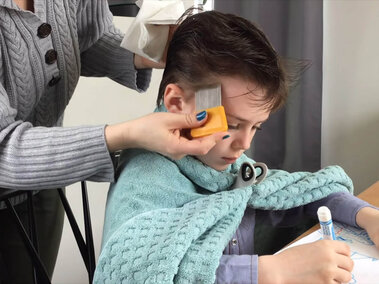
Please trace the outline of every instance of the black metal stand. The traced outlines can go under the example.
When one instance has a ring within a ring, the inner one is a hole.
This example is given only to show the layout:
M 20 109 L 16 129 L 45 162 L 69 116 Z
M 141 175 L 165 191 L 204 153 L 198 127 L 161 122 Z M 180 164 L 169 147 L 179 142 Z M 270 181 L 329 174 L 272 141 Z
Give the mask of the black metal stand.
M 62 189 L 58 189 L 59 194 L 64 208 L 71 227 L 77 243 L 84 262 L 89 276 L 89 283 L 92 283 L 94 273 L 95 269 L 95 259 L 94 248 L 90 215 L 86 183 L 83 181 L 81 182 L 82 190 L 82 194 L 83 208 L 85 227 L 86 240 L 85 242 L 70 206 L 64 193 Z
M 0 189 L 0 200 L 5 202 L 7 209 L 17 228 L 29 254 L 34 267 L 33 274 L 34 283 L 43 284 L 50 284 L 51 282 L 44 266 L 38 254 L 38 241 L 36 231 L 36 227 L 33 203 L 33 195 L 31 191 L 25 191 L 9 189 Z M 82 190 L 83 209 L 86 241 L 84 240 L 70 206 L 62 189 L 58 189 L 58 192 L 73 232 L 80 251 L 87 270 L 90 284 L 92 283 L 96 264 L 95 261 L 94 247 L 90 214 L 86 182 L 82 180 L 81 184 Z M 28 211 L 29 232 L 27 232 L 12 204 L 10 203 L 9 199 L 14 196 L 27 193 Z
M 7 283 L 11 283 L 9 277 L 8 273 L 5 267 L 5 262 L 1 253 L 0 254 L 0 283 L 7 284 Z
M 18 215 L 13 206 L 8 199 L 4 199 L 5 203 L 13 220 L 16 225 L 21 237 L 30 256 L 34 267 L 33 275 L 34 279 L 34 283 L 51 283 L 44 266 L 32 241 L 29 236 L 24 227 Z M 37 242 L 36 238 L 32 237 L 33 241 Z M 34 212 L 33 215 L 34 217 Z

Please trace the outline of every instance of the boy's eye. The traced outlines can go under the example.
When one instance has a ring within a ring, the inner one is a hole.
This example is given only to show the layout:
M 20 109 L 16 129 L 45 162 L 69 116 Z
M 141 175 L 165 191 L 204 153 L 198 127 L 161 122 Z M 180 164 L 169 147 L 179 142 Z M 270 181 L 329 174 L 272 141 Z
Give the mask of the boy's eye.
M 234 125 L 228 124 L 228 129 L 231 130 L 238 130 L 240 128 L 239 125 L 239 124 Z M 256 125 L 251 128 L 254 130 L 262 130 L 261 126 L 257 125 Z
M 237 130 L 238 129 L 238 125 L 232 125 L 228 124 L 228 129 L 231 130 Z

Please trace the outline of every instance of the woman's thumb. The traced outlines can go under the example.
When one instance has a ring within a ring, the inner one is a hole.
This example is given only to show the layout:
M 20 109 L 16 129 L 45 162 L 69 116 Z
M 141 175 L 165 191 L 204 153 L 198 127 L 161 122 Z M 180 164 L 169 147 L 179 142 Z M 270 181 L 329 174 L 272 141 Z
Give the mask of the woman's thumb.
M 185 128 L 193 128 L 201 126 L 202 124 L 206 122 L 207 117 L 207 113 L 205 110 L 195 114 L 185 114 L 185 121 L 186 125 L 182 127 Z
M 202 111 L 196 114 L 180 114 L 166 113 L 168 126 L 175 129 L 189 129 L 199 127 L 205 123 L 207 119 L 207 113 L 206 111 Z

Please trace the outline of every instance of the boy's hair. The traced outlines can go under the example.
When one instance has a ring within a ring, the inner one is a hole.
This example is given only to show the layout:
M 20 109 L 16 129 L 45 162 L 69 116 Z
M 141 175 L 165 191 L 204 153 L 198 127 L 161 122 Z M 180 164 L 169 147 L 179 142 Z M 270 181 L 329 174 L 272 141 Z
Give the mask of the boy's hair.
M 160 85 L 157 101 L 157 105 L 162 104 L 165 88 L 170 83 L 177 83 L 183 87 L 195 91 L 213 84 L 218 76 L 236 76 L 253 81 L 266 90 L 265 97 L 260 99 L 271 111 L 275 111 L 282 106 L 286 99 L 288 91 L 285 73 L 278 55 L 262 31 L 249 21 L 243 18 L 230 14 L 225 14 L 215 11 L 208 11 L 189 16 L 183 22 L 179 24 L 170 43 L 167 54 L 166 65 Z

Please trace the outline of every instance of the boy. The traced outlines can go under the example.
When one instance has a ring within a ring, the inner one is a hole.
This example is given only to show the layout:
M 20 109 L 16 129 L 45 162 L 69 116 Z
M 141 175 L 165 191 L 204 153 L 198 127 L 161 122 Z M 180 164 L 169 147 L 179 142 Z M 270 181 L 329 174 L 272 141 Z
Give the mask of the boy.
M 249 147 L 256 132 L 269 117 L 270 113 L 282 106 L 287 96 L 286 77 L 278 56 L 262 32 L 245 19 L 212 11 L 190 16 L 179 25 L 170 43 L 165 70 L 161 83 L 158 99 L 159 110 L 177 113 L 193 113 L 195 109 L 194 94 L 197 90 L 216 84 L 221 84 L 222 100 L 229 127 L 229 135 L 205 155 L 184 158 L 175 162 L 155 153 L 139 150 L 124 152 L 120 160 L 120 176 L 109 192 L 104 229 L 103 248 L 95 276 L 95 282 L 156 283 L 256 283 L 311 283 L 349 282 L 353 265 L 347 244 L 334 241 L 321 241 L 289 249 L 277 255 L 258 256 L 254 254 L 254 234 L 255 218 L 260 218 L 274 225 L 294 224 L 305 214 L 314 216 L 318 206 L 325 205 L 330 208 L 335 220 L 366 229 L 375 243 L 379 245 L 379 212 L 347 192 L 352 186 L 351 181 L 339 167 L 331 167 L 312 174 L 300 172 L 291 174 L 281 171 L 270 171 L 268 177 L 261 184 L 231 190 L 241 164 L 246 161 L 254 163 L 242 153 Z M 205 114 L 200 112 L 199 119 Z

